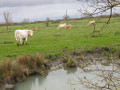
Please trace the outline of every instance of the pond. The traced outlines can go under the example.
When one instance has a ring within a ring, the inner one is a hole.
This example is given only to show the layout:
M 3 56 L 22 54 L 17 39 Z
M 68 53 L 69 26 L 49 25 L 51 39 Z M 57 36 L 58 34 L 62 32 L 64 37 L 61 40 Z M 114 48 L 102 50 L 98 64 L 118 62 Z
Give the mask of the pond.
M 95 83 L 103 79 L 99 77 L 97 77 L 95 76 L 101 72 L 99 71 L 98 73 L 98 70 L 106 70 L 105 73 L 107 76 L 106 72 L 113 69 L 113 67 L 112 65 L 108 66 L 98 65 L 92 65 L 83 69 L 79 68 L 80 67 L 75 68 L 71 68 L 64 70 L 66 69 L 61 69 L 53 71 L 51 71 L 46 75 L 41 76 L 39 75 L 32 76 L 28 78 L 25 82 L 20 82 L 16 84 L 16 89 L 14 90 L 92 90 L 94 89 L 87 88 L 83 85 L 81 84 L 77 84 L 80 83 L 76 81 L 78 81 L 78 77 L 84 77 L 82 78 L 87 77 L 89 79 L 91 79 L 93 83 Z M 93 69 L 95 70 L 97 69 L 97 71 L 94 71 L 86 72 L 83 70 L 87 70 L 88 67 L 90 71 L 91 70 Z M 99 82 L 100 85 L 104 85 L 106 83 L 104 82 Z M 117 68 L 115 67 L 114 67 L 115 70 Z M 70 82 L 74 81 L 73 82 L 73 83 Z
M 68 82 L 70 78 L 78 79 L 76 77 L 76 75 L 79 75 L 82 71 L 83 73 L 83 70 L 79 68 L 70 68 L 72 69 L 68 69 L 66 70 L 62 69 L 54 71 L 49 72 L 48 75 L 43 76 L 37 75 L 30 77 L 24 82 L 21 82 L 16 84 L 16 89 L 14 90 L 74 90 L 75 87 L 75 90 L 84 89 L 84 90 L 88 90 L 90 89 L 85 89 L 85 87 L 81 85 L 70 86 L 70 84 Z

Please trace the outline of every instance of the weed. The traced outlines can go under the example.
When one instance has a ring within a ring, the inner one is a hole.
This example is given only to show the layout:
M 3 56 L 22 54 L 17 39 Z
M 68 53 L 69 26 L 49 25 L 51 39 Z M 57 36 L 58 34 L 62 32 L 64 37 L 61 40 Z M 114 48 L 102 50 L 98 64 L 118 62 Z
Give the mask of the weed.
M 35 56 L 35 60 L 37 68 L 38 67 L 43 67 L 44 69 L 43 65 L 47 65 L 47 61 L 45 60 L 45 56 L 44 56 L 41 54 L 37 53 Z
M 92 52 L 93 50 L 94 49 L 91 48 L 87 49 L 87 52 Z
M 29 65 L 29 60 L 30 62 L 28 55 L 24 54 L 26 55 L 24 55 L 20 57 L 17 58 L 19 59 L 17 59 L 19 64 L 27 66 Z
M 76 67 L 76 63 L 74 59 L 73 61 L 72 59 L 68 61 L 67 64 L 68 67 Z
M 60 57 L 61 54 L 62 56 L 62 53 L 61 52 L 57 52 L 55 53 L 48 53 L 44 56 L 47 58 L 52 60 L 56 59 Z
M 63 63 L 67 63 L 71 58 L 71 56 L 69 55 L 64 55 L 63 58 Z
M 18 81 L 25 80 L 26 78 L 29 74 L 29 69 L 24 66 L 19 64 L 20 63 L 14 63 L 13 66 L 13 73 L 14 71 L 13 76 L 17 82 Z

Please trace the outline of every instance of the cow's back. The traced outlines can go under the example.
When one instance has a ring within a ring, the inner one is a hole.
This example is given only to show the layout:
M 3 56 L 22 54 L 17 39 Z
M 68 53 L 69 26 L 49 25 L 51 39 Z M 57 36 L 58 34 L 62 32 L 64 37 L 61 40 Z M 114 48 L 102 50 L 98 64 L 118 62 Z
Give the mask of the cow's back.
M 28 35 L 27 30 L 16 30 L 15 33 L 15 38 L 24 38 L 28 37 Z

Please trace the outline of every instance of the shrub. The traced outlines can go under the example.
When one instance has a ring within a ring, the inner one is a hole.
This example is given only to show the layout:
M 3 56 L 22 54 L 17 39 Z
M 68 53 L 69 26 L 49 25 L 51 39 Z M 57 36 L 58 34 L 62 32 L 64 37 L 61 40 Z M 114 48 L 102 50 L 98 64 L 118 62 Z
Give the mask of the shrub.
M 70 60 L 71 56 L 70 55 L 66 55 L 64 56 L 63 57 L 63 63 L 66 63 Z
M 44 56 L 41 54 L 37 53 L 35 56 L 35 60 L 37 68 L 42 67 L 42 65 L 47 65 L 47 61 L 45 60 L 45 56 Z
M 26 78 L 29 74 L 29 69 L 27 68 L 23 65 L 21 65 L 15 62 L 13 65 L 13 78 L 17 81 L 25 80 Z
M 4 60 L 0 66 L 0 76 L 3 80 L 5 77 L 11 76 L 13 72 L 12 69 L 12 63 L 8 60 L 5 61 Z
M 76 62 L 75 61 L 71 59 L 71 60 L 68 61 L 67 64 L 68 67 L 76 67 Z
M 47 58 L 52 60 L 56 59 L 60 57 L 61 54 L 62 56 L 62 52 L 57 52 L 53 53 L 48 53 L 44 56 Z
M 29 59 L 28 55 L 24 54 L 26 55 L 24 55 L 20 57 L 17 58 L 19 59 L 17 59 L 19 64 L 24 65 L 26 65 L 26 67 L 29 63 Z

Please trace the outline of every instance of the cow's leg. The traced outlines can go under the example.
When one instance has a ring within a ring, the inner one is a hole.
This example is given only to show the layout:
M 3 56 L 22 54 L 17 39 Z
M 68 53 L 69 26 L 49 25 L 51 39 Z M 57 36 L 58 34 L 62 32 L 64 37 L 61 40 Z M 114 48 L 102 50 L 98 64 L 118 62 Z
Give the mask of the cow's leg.
M 23 44 L 24 45 L 25 38 L 24 37 L 22 45 Z
M 19 46 L 19 40 L 17 40 L 17 46 Z
M 19 45 L 19 40 L 20 39 L 16 38 L 17 44 L 18 47 Z
M 26 42 L 26 46 L 27 44 L 27 38 L 25 38 Z
M 20 43 L 22 46 L 22 39 L 20 39 Z

